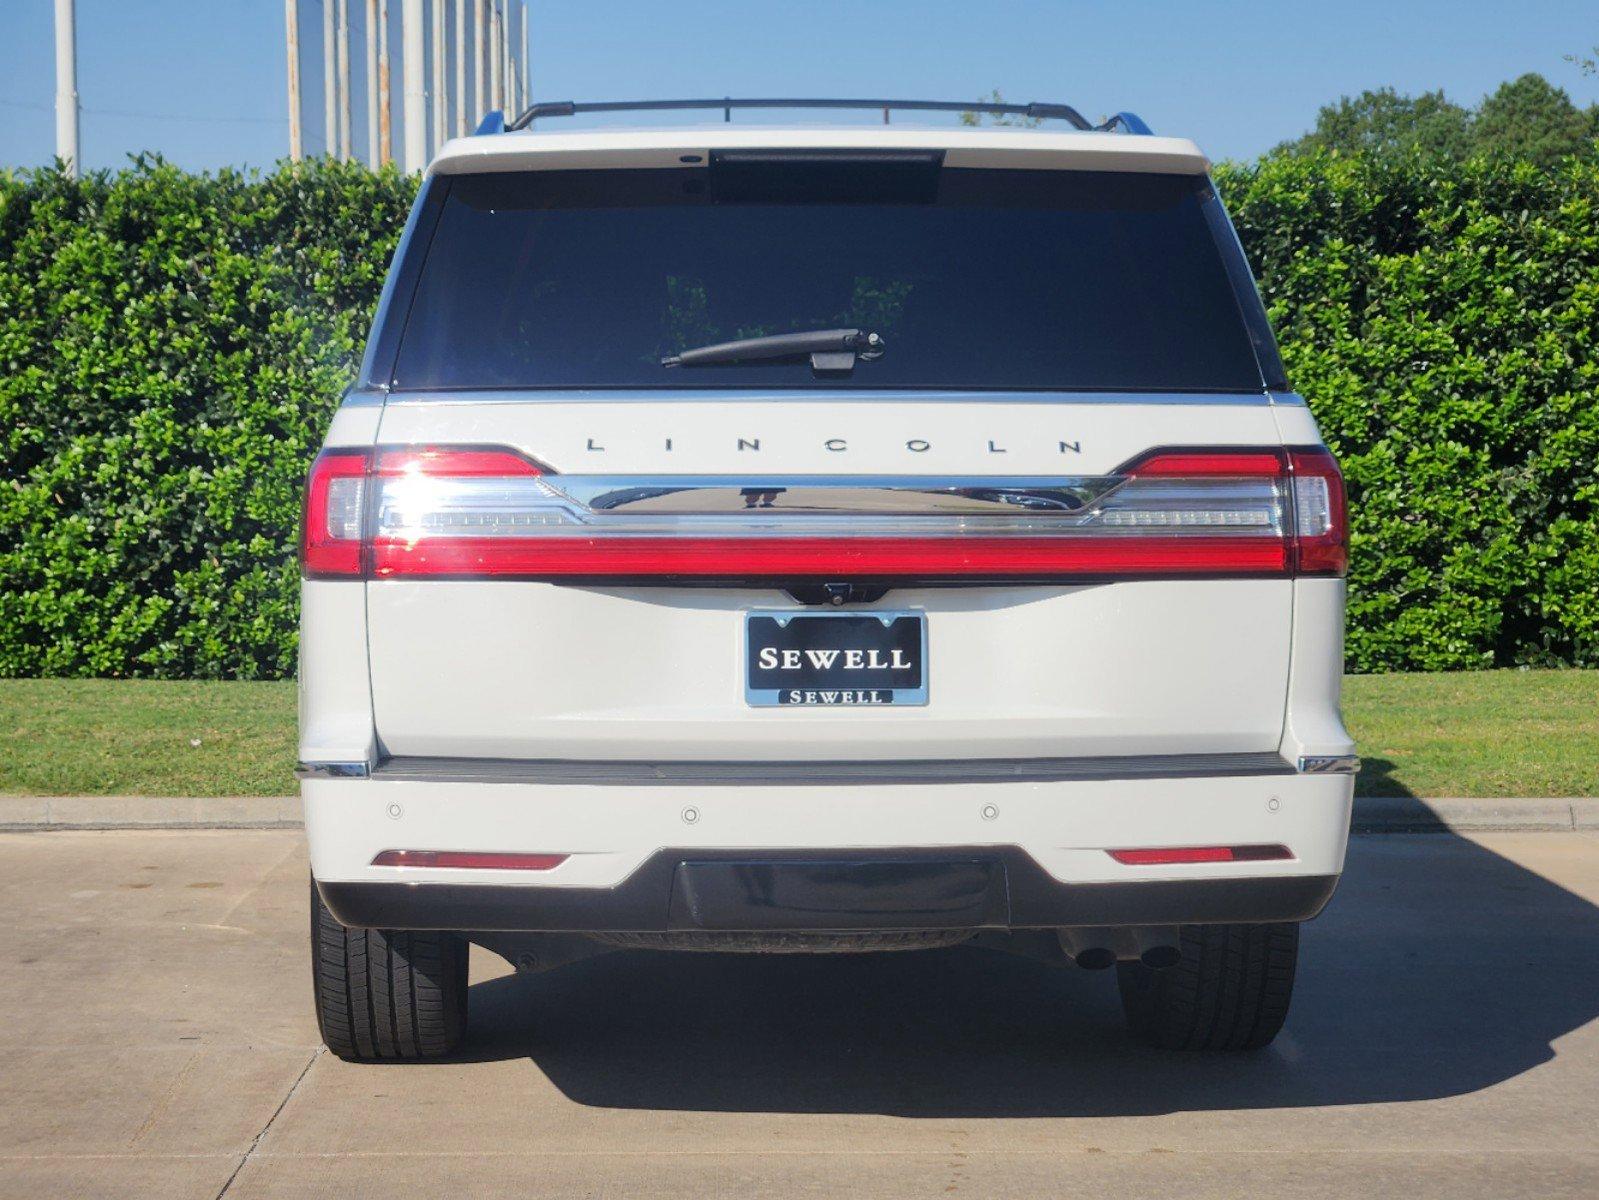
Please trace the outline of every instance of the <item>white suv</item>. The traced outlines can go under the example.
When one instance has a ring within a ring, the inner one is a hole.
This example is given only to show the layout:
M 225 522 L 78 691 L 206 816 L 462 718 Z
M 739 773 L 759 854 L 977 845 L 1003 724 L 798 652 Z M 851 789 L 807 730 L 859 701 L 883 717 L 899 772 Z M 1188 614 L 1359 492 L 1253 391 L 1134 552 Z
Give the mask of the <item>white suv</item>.
M 644 130 L 532 131 L 530 121 L 612 106 L 548 105 L 445 146 L 429 169 L 386 284 L 363 365 L 310 473 L 305 522 L 299 754 L 311 858 L 316 1003 L 326 1043 L 347 1059 L 419 1058 L 452 1052 L 465 1029 L 469 941 L 533 969 L 618 946 L 767 952 L 905 950 L 976 941 L 1116 970 L 1130 1025 L 1162 1046 L 1243 1049 L 1270 1042 L 1287 1013 L 1299 930 L 1331 896 L 1343 865 L 1356 759 L 1339 713 L 1346 529 L 1342 479 L 1303 400 L 1290 392 L 1248 268 L 1198 149 L 1124 116 L 1095 129 L 1065 106 L 1016 106 L 1069 130 L 711 124 Z

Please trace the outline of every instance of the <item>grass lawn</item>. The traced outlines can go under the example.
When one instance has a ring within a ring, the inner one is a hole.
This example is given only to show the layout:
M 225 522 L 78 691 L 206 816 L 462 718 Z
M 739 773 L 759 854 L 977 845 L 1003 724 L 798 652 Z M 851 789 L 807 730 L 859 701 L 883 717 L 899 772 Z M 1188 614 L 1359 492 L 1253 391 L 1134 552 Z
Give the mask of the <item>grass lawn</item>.
M 1359 794 L 1527 798 L 1599 796 L 1599 671 L 1501 671 L 1467 673 L 1354 676 L 1345 679 L 1344 711 L 1365 766 L 1357 784 Z
M 113 794 L 191 796 L 287 795 L 295 793 L 296 687 L 293 682 L 174 682 L 131 680 L 0 680 L 0 793 L 47 795 Z
M 113 680 L 0 680 L 0 794 L 284 795 L 294 793 L 295 691 L 294 683 L 121 681 Z M 1599 795 L 1599 671 L 1499 671 L 1461 674 L 1361 676 L 1346 679 L 1345 713 L 1365 763 L 1358 790 L 1367 795 L 1554 797 Z

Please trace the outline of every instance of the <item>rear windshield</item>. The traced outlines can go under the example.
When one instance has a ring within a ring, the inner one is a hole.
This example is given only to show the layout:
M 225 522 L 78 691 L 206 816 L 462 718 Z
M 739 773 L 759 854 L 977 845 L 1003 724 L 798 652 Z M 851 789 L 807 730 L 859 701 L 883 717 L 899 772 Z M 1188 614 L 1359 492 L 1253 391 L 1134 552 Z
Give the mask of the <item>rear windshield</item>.
M 404 389 L 801 387 L 1242 392 L 1262 390 L 1262 375 L 1221 248 L 1203 209 L 1213 198 L 1203 177 L 1040 170 L 963 170 L 924 165 L 713 164 L 708 168 L 543 172 L 451 177 L 396 354 L 394 384 Z M 817 379 L 807 358 L 667 369 L 661 358 L 688 348 L 772 334 L 851 327 L 879 334 L 888 350 L 850 373 Z

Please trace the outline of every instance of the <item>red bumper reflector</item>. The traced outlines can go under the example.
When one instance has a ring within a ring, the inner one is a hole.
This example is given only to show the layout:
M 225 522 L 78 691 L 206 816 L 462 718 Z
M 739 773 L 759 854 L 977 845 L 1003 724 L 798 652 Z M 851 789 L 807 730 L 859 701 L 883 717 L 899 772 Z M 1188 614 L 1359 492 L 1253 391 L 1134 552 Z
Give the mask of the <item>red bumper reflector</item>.
M 1289 569 L 1287 547 L 1282 540 L 1253 537 L 1173 537 L 1037 538 L 1017 537 L 883 538 L 877 537 L 744 539 L 692 537 L 609 537 L 375 539 L 372 553 L 376 577 L 573 576 L 808 577 L 832 575 L 914 577 L 1094 576 L 1283 574 Z
M 370 865 L 379 866 L 466 869 L 550 870 L 564 863 L 569 856 L 560 854 L 535 854 L 519 853 L 407 850 L 387 850 L 377 854 Z
M 1258 845 L 1124 849 L 1107 851 L 1112 858 L 1125 865 L 1161 865 L 1230 862 L 1288 860 L 1294 856 L 1287 846 L 1277 844 Z

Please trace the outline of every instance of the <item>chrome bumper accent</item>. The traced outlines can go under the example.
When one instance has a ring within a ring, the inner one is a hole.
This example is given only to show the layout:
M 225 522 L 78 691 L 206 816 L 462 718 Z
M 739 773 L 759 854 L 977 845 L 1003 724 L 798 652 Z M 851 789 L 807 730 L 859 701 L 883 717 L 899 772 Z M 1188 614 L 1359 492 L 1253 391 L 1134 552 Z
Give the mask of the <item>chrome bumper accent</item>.
M 365 761 L 301 761 L 296 765 L 295 774 L 298 779 L 334 779 L 367 778 L 371 773 L 370 765 Z
M 1356 755 L 1332 755 L 1330 756 L 1301 756 L 1298 760 L 1298 772 L 1306 774 L 1356 774 L 1360 769 L 1362 760 Z
M 1102 756 L 1074 758 L 827 761 L 601 761 L 434 758 L 404 756 L 385 759 L 371 772 L 374 779 L 411 782 L 631 786 L 655 785 L 858 786 L 929 783 L 950 784 L 1092 781 L 1127 779 L 1292 775 L 1293 766 L 1274 752 L 1197 755 Z

